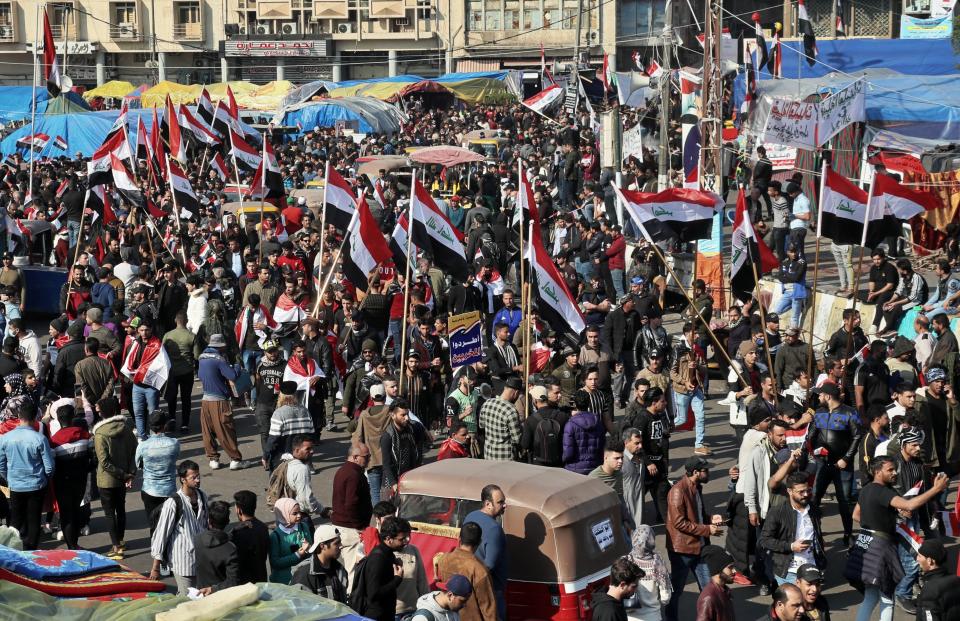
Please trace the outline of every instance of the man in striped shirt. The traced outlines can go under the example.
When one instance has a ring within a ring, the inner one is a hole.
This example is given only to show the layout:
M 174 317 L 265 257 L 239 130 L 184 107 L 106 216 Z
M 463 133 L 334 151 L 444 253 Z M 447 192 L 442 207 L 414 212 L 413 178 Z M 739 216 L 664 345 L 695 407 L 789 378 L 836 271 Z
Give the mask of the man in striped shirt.
M 178 465 L 177 472 L 181 486 L 176 495 L 163 503 L 156 528 L 151 539 L 151 555 L 153 562 L 149 576 L 151 580 L 158 580 L 160 576 L 160 567 L 162 563 L 171 568 L 175 578 L 179 596 L 186 596 L 190 588 L 195 586 L 196 573 L 195 540 L 196 536 L 207 529 L 207 496 L 200 488 L 200 478 L 199 465 L 191 460 L 184 460 Z

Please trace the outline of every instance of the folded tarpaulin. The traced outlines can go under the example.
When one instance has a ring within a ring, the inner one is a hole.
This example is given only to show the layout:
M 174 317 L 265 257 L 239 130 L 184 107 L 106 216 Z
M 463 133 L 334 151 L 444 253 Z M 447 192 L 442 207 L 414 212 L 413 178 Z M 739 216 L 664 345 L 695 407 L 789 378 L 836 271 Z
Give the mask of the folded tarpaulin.
M 21 551 L 0 545 L 0 568 L 28 578 L 40 580 L 63 579 L 119 568 L 119 564 L 97 553 L 84 550 L 41 550 Z

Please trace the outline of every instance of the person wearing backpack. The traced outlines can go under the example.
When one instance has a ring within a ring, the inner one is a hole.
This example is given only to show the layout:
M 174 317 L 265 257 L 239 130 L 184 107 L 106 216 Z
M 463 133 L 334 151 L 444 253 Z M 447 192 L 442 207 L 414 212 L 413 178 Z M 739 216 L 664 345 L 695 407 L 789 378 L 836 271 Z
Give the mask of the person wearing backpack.
M 440 590 L 424 594 L 417 600 L 417 609 L 413 614 L 410 621 L 460 621 L 459 611 L 462 610 L 471 596 L 473 589 L 468 579 L 456 573 L 443 583 Z
M 153 581 L 160 579 L 160 565 L 164 564 L 171 568 L 175 578 L 179 596 L 186 596 L 190 588 L 196 585 L 196 570 L 195 537 L 207 529 L 208 522 L 207 509 L 207 496 L 200 488 L 200 479 L 199 465 L 191 460 L 184 460 L 177 466 L 177 475 L 180 482 L 180 488 L 175 495 L 165 501 L 154 513 L 160 512 L 156 519 L 156 528 L 151 538 L 151 555 L 153 561 L 149 577 Z
M 526 418 L 522 427 L 520 444 L 521 450 L 526 454 L 528 463 L 552 467 L 563 467 L 563 429 L 569 419 L 568 415 L 551 406 L 547 397 L 548 392 L 546 386 L 534 386 L 530 391 L 530 395 L 533 402 L 534 411 Z
M 360 614 L 376 621 L 395 621 L 397 598 L 397 591 L 403 579 L 403 565 L 396 553 L 401 550 L 410 542 L 411 524 L 405 519 L 392 516 L 383 518 L 379 531 L 380 543 L 370 551 L 369 555 L 357 565 L 354 587 L 349 606 Z

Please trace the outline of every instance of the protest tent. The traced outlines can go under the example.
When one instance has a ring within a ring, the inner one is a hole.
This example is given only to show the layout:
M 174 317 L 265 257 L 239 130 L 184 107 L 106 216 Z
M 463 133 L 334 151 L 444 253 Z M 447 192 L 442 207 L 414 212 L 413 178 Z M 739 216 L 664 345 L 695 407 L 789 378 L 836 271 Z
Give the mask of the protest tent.
M 161 81 L 156 85 L 143 92 L 140 99 L 142 108 L 158 108 L 164 106 L 168 95 L 174 105 L 183 103 L 187 104 L 195 102 L 201 90 L 197 89 L 190 85 L 183 85 L 168 81 Z
M 121 99 L 132 93 L 136 88 L 132 83 L 125 81 L 114 80 L 105 83 L 93 89 L 83 92 L 83 98 L 88 101 L 97 97 L 104 98 L 112 98 Z
M 819 38 L 817 42 L 818 53 L 817 62 L 810 66 L 805 58 L 796 50 L 803 47 L 795 41 L 783 41 L 782 46 L 782 77 L 788 79 L 824 77 L 836 72 L 859 73 L 864 71 L 885 68 L 907 75 L 945 75 L 954 74 L 960 62 L 960 56 L 953 47 L 951 39 L 903 39 Z M 771 80 L 772 76 L 766 70 L 759 72 L 762 80 Z
M 239 93 L 234 92 L 239 106 L 245 109 L 267 111 L 276 110 L 280 108 L 285 97 L 295 86 L 290 82 L 285 80 L 278 80 L 266 84 L 248 92 Z
M 51 100 L 47 89 L 39 87 L 35 89 L 31 86 L 0 86 L 0 123 L 10 123 L 27 119 L 31 116 L 33 98 L 36 97 L 36 110 L 38 115 L 45 113 Z M 84 110 L 90 109 L 80 95 L 72 91 L 63 92 L 59 97 L 78 105 Z
M 317 126 L 324 128 L 335 127 L 338 121 L 344 121 L 346 126 L 352 128 L 361 133 L 379 133 L 392 134 L 400 131 L 402 123 L 406 121 L 405 115 L 393 106 L 376 98 L 368 97 L 346 97 L 337 99 L 327 99 L 298 104 L 280 111 L 273 122 L 298 129 L 297 136 Z

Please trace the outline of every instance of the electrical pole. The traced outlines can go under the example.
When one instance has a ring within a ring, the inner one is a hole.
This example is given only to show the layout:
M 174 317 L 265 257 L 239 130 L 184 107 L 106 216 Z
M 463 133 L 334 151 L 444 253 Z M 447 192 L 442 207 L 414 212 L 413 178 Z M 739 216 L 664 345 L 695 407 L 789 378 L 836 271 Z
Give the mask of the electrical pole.
M 706 0 L 706 9 L 704 51 L 704 65 L 702 81 L 703 115 L 701 122 L 701 149 L 699 177 L 701 189 L 711 191 L 720 194 L 722 190 L 721 177 L 722 167 L 721 163 L 722 131 L 723 124 L 722 117 L 721 12 L 721 0 Z
M 669 137 L 669 118 L 671 110 L 671 76 L 673 32 L 673 8 L 671 0 L 667 0 L 665 10 L 665 24 L 662 38 L 663 44 L 663 65 L 660 80 L 660 93 L 661 97 L 660 114 L 660 137 L 658 171 L 658 188 L 661 192 L 669 187 L 670 156 Z

